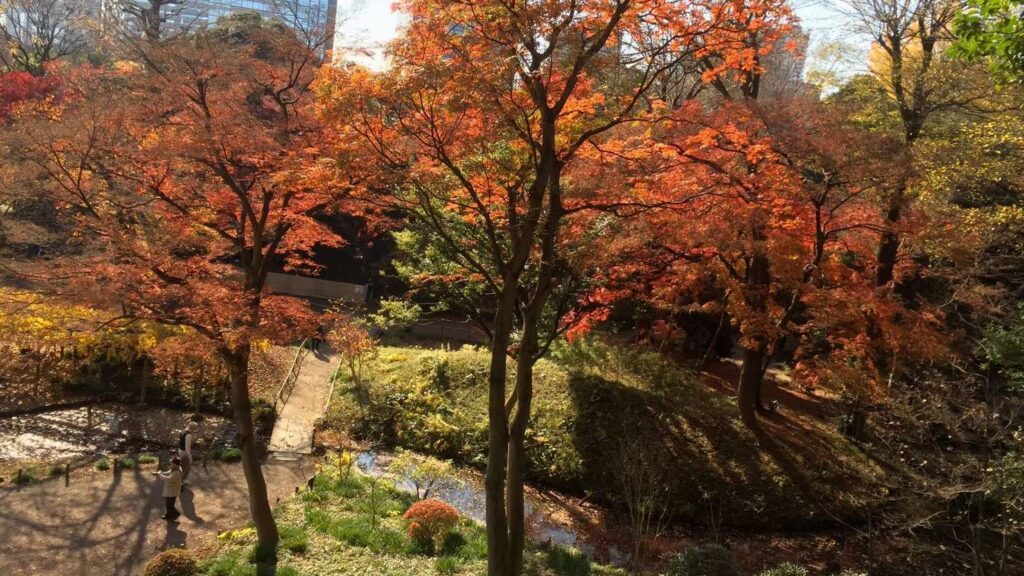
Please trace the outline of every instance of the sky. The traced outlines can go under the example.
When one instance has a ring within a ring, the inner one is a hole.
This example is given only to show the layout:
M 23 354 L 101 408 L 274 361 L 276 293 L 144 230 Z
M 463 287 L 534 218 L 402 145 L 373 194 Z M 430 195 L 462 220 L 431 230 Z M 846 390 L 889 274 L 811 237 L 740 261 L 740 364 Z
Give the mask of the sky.
M 391 39 L 401 22 L 402 16 L 391 11 L 392 0 L 339 0 L 339 9 L 346 20 L 340 28 L 341 45 L 370 47 L 379 45 Z M 821 43 L 836 40 L 848 39 L 850 35 L 849 28 L 844 18 L 837 9 L 838 0 L 791 0 L 805 30 L 811 34 L 811 45 L 808 56 L 813 57 L 815 47 Z M 862 68 L 863 54 L 850 54 L 850 60 L 832 64 L 845 73 L 852 73 Z

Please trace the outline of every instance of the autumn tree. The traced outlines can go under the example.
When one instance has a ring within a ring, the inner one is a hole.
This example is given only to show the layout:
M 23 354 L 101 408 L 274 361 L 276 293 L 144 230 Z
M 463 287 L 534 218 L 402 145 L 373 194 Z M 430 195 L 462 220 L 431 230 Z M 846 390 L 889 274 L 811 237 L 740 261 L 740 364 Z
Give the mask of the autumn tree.
M 83 23 L 89 13 L 86 3 L 69 0 L 0 0 L 0 23 L 0 39 L 4 46 L 0 47 L 0 65 L 7 70 L 18 70 L 40 75 L 44 73 L 47 63 L 80 53 L 87 47 L 88 35 Z
M 248 383 L 249 360 L 256 340 L 284 341 L 310 331 L 315 318 L 304 302 L 265 292 L 266 275 L 277 266 L 295 270 L 313 266 L 308 256 L 315 245 L 336 245 L 341 241 L 315 218 L 339 202 L 339 194 L 348 187 L 320 162 L 320 130 L 309 110 L 308 86 L 316 58 L 285 28 L 250 18 L 227 34 L 221 27 L 167 43 L 150 51 L 151 67 L 126 65 L 116 70 L 80 70 L 64 80 L 73 97 L 55 110 L 41 106 L 36 117 L 20 118 L 14 134 L 27 182 L 37 184 L 74 227 L 75 255 L 44 264 L 57 295 L 120 312 L 124 323 L 142 319 L 191 329 L 217 354 L 230 379 L 230 398 L 249 495 L 250 510 L 261 545 L 272 548 L 278 539 L 255 442 Z
M 412 20 L 390 50 L 392 69 L 379 75 L 356 69 L 327 75 L 320 88 L 327 113 L 339 135 L 341 157 L 386 167 L 377 202 L 405 213 L 424 251 L 433 257 L 434 280 L 449 284 L 466 282 L 478 316 L 485 316 L 492 350 L 488 382 L 488 461 L 486 480 L 489 574 L 521 574 L 524 542 L 524 437 L 530 418 L 533 390 L 532 367 L 573 318 L 574 253 L 592 239 L 577 217 L 588 211 L 622 208 L 639 202 L 628 197 L 612 197 L 579 185 L 571 175 L 582 165 L 581 151 L 613 138 L 616 130 L 639 124 L 658 108 L 651 88 L 676 62 L 703 56 L 706 36 L 730 15 L 737 2 L 667 2 L 647 0 L 609 0 L 512 3 L 491 1 L 441 2 L 410 0 L 398 5 Z M 515 373 L 511 392 L 506 384 L 509 372 Z
M 981 70 L 966 68 L 946 55 L 952 40 L 950 29 L 961 8 L 961 2 L 948 0 L 846 0 L 844 4 L 856 27 L 872 40 L 871 71 L 895 107 L 904 144 L 904 162 L 910 163 L 914 145 L 922 136 L 929 121 L 942 112 L 965 109 L 979 111 L 991 108 L 992 85 Z M 876 283 L 881 286 L 896 280 L 896 271 L 902 238 L 901 232 L 913 198 L 911 172 L 892 186 L 884 212 L 888 229 L 882 236 L 878 247 Z

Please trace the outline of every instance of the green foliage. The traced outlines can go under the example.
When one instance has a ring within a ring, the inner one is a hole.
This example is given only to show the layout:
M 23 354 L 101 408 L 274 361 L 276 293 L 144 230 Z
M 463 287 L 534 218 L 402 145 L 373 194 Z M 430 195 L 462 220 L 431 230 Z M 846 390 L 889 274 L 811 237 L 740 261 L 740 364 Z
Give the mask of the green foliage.
M 64 465 L 54 464 L 49 469 L 49 474 L 51 477 L 55 477 L 63 475 L 64 471 Z
M 159 461 L 157 457 L 153 455 L 149 454 L 143 454 L 138 458 L 138 462 L 140 465 L 144 465 L 156 463 Z
M 102 458 L 94 464 L 95 469 L 101 471 L 108 471 L 110 468 L 110 461 L 106 458 Z
M 954 55 L 969 60 L 984 59 L 988 61 L 990 68 L 997 78 L 1006 83 L 1015 83 L 1020 81 L 1024 75 L 1024 19 L 1021 11 L 1024 6 L 1022 0 L 967 0 L 967 9 L 959 14 L 953 27 L 958 40 L 951 50 Z
M 303 554 L 308 550 L 309 540 L 307 533 L 302 529 L 286 525 L 280 528 L 280 547 L 296 554 Z
M 419 305 L 404 299 L 387 299 L 380 302 L 376 311 L 368 315 L 369 324 L 373 327 L 386 331 L 395 328 L 406 328 L 416 323 L 422 315 L 423 311 Z
M 592 573 L 591 562 L 587 556 L 575 549 L 566 548 L 562 546 L 553 546 L 547 552 L 545 564 L 557 574 L 561 576 L 591 576 Z
M 404 478 L 413 483 L 418 498 L 429 498 L 432 488 L 440 481 L 446 480 L 458 482 L 455 469 L 449 462 L 428 456 L 422 456 L 405 450 L 399 449 L 388 468 L 389 472 L 399 477 Z
M 448 576 L 456 574 L 461 566 L 462 562 L 461 558 L 450 556 L 443 556 L 436 558 L 434 566 L 439 575 Z
M 1012 386 L 1020 393 L 1024 393 L 1024 308 L 1020 308 L 1005 326 L 991 326 L 986 332 L 981 345 L 981 353 L 995 368 L 1002 369 L 1010 381 Z
M 796 564 L 786 562 L 772 569 L 767 570 L 760 573 L 760 576 L 809 576 L 809 571 L 805 568 Z
M 227 448 L 223 449 L 216 449 L 211 452 L 211 457 L 215 460 L 227 463 L 239 462 L 241 459 L 241 451 L 237 448 Z
M 36 480 L 35 476 L 32 471 L 28 470 L 23 470 L 15 477 L 15 483 L 21 485 L 30 484 Z
M 741 571 L 731 552 L 723 546 L 715 544 L 706 545 L 687 548 L 682 554 L 671 563 L 669 576 L 741 576 Z
M 171 548 L 160 553 L 149 561 L 142 572 L 142 576 L 192 576 L 196 574 L 198 570 L 198 566 L 191 553 L 184 549 L 178 548 Z
M 119 460 L 119 465 L 122 469 L 127 470 L 135 469 L 134 468 L 136 464 L 135 460 L 128 458 L 123 459 Z

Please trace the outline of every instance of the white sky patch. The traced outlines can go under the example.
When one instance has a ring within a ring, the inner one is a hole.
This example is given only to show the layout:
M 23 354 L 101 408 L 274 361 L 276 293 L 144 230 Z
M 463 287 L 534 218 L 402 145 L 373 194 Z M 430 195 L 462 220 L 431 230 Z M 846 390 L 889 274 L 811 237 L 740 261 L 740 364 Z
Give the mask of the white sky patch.
M 339 0 L 339 24 L 337 49 L 350 53 L 348 57 L 362 64 L 379 70 L 387 66 L 382 53 L 384 45 L 395 37 L 398 28 L 404 21 L 404 15 L 392 11 L 392 0 Z M 811 34 L 810 56 L 821 42 L 846 41 L 851 43 L 851 48 L 857 48 L 858 39 L 853 38 L 846 19 L 838 9 L 838 0 L 792 0 L 792 4 L 805 30 Z M 846 73 L 854 73 L 865 69 L 863 60 L 866 49 L 862 47 L 850 55 L 850 61 L 838 64 Z M 367 55 L 357 55 L 362 50 Z

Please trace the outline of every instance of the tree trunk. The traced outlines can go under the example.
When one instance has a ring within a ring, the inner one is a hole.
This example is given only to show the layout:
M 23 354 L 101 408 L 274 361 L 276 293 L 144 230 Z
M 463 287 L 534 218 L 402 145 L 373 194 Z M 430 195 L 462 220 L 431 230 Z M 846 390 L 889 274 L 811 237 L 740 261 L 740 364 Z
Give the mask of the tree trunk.
M 882 233 L 877 256 L 878 260 L 878 267 L 876 277 L 876 286 L 883 286 L 894 280 L 894 270 L 897 259 L 900 240 L 899 235 L 895 230 L 901 218 L 901 211 L 900 200 L 903 194 L 902 188 L 892 201 L 886 214 L 886 222 L 888 229 Z
M 749 427 L 756 427 L 756 412 L 761 410 L 761 387 L 763 380 L 763 369 L 767 354 L 766 343 L 760 341 L 755 344 L 744 346 L 742 366 L 737 396 L 737 400 L 742 421 Z M 763 313 L 767 308 L 767 303 L 770 287 L 770 264 L 766 256 L 760 252 L 756 252 L 752 258 L 748 272 L 748 293 L 747 298 L 749 306 L 757 313 Z M 755 239 L 763 240 L 759 228 L 755 228 Z
M 762 383 L 762 367 L 765 356 L 764 348 L 744 348 L 742 366 L 737 396 L 737 400 L 742 421 L 749 427 L 756 427 L 756 413 L 760 408 L 760 391 Z
M 269 502 L 266 485 L 261 469 L 259 453 L 256 443 L 248 385 L 248 371 L 250 347 L 246 345 L 239 350 L 231 352 L 227 357 L 231 380 L 231 402 L 235 424 L 238 429 L 238 442 L 241 453 L 241 463 L 248 488 L 250 513 L 257 532 L 259 545 L 265 550 L 275 550 L 279 539 L 279 535 Z
M 508 346 L 510 342 L 515 294 L 514 283 L 506 281 L 506 287 L 496 314 L 491 347 L 488 399 L 488 428 L 489 432 L 488 459 L 485 477 L 486 525 L 488 547 L 488 576 L 512 576 L 509 551 L 508 520 L 506 514 L 505 481 L 508 459 L 509 431 L 505 408 Z
M 143 406 L 146 402 L 148 379 L 149 376 L 148 363 L 144 357 L 140 364 L 141 368 L 140 383 L 140 389 L 139 404 Z
M 537 314 L 531 310 L 526 316 L 517 364 L 514 412 L 511 419 L 508 455 L 507 486 L 507 512 L 509 533 L 510 575 L 518 576 L 522 573 L 523 557 L 525 546 L 525 517 L 524 476 L 526 460 L 525 447 L 525 435 L 529 422 L 531 410 L 533 390 L 533 366 L 538 343 Z

